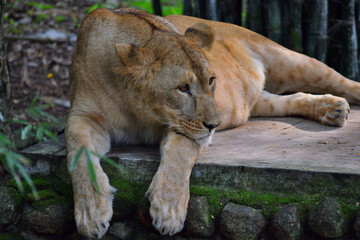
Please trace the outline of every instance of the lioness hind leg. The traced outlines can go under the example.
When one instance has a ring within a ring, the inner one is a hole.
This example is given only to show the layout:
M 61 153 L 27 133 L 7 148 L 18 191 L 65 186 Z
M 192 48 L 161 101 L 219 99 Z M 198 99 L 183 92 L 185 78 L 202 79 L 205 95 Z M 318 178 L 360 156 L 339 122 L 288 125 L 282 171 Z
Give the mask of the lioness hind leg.
M 107 231 L 113 213 L 112 206 L 113 194 L 115 189 L 110 186 L 108 178 L 101 168 L 98 157 L 92 156 L 92 161 L 100 190 L 100 193 L 97 192 L 91 182 L 86 161 L 84 152 L 81 156 L 73 172 L 71 172 L 71 177 L 74 194 L 74 212 L 76 225 L 80 233 L 91 238 L 101 238 Z M 92 120 L 84 117 L 75 117 L 70 114 L 67 125 L 66 132 L 66 145 L 68 153 L 67 162 L 69 168 L 72 160 L 82 145 L 86 146 L 89 150 L 104 154 L 110 149 L 110 139 L 108 134 L 99 124 Z
M 321 122 L 323 124 L 333 126 L 342 126 L 344 125 L 350 110 L 348 102 L 343 98 L 334 96 L 329 94 L 323 95 L 315 95 L 302 93 L 298 93 L 284 96 L 272 94 L 263 90 L 251 112 L 252 117 L 260 116 L 264 117 L 269 116 L 279 117 L 284 116 L 300 116 Z

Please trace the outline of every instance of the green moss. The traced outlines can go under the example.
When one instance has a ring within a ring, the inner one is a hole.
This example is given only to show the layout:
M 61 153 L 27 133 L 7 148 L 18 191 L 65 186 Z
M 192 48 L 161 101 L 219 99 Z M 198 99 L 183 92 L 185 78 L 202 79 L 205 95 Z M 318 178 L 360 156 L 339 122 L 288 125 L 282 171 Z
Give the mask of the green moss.
M 339 202 L 342 207 L 345 217 L 345 218 L 349 219 L 355 215 L 358 212 L 359 208 L 358 203 L 354 203 L 348 202 L 348 201 L 344 199 L 340 199 Z
M 53 178 L 49 177 L 36 177 L 32 176 L 32 180 L 37 190 L 40 190 L 52 188 L 53 185 L 54 187 Z M 17 185 L 14 179 L 10 179 L 6 184 L 6 186 L 11 187 L 17 189 Z M 25 193 L 30 193 L 31 191 L 31 189 L 29 185 L 24 181 L 22 181 L 22 185 L 23 183 Z
M 63 195 L 69 198 L 73 199 L 73 190 L 71 185 L 63 183 L 64 182 L 58 181 L 57 182 L 52 188 L 55 192 L 61 195 Z
M 47 190 L 42 190 L 38 191 L 39 199 L 42 200 L 47 200 L 49 199 L 58 197 L 58 194 L 57 194 L 53 191 L 49 189 L 45 189 Z M 35 201 L 35 198 L 32 193 L 28 193 L 27 195 L 26 193 L 26 199 L 31 201 Z
M 58 196 L 60 197 L 56 197 L 44 200 L 35 201 L 31 204 L 33 208 L 39 209 L 43 209 L 51 205 L 67 203 L 69 203 L 72 201 L 66 197 L 62 196 Z
M 280 208 L 289 204 L 297 204 L 300 208 L 302 217 L 305 218 L 309 209 L 319 203 L 323 197 L 317 194 L 311 195 L 296 195 L 277 193 L 269 193 L 265 194 L 246 191 L 236 191 L 229 189 L 222 189 L 209 186 L 200 186 L 192 185 L 190 188 L 191 195 L 200 196 L 206 196 L 208 199 L 211 214 L 215 217 L 219 217 L 223 208 L 227 202 L 233 202 L 242 205 L 253 207 L 257 209 L 261 209 L 265 217 L 269 218 Z M 339 200 L 344 210 L 345 215 L 348 217 L 356 213 L 357 208 L 355 203 Z
M 0 239 L 3 240 L 24 240 L 22 239 L 24 238 L 19 235 L 15 233 L 0 233 Z
M 73 197 L 73 193 L 71 185 L 66 184 L 62 182 L 62 181 L 55 177 L 47 176 L 36 177 L 32 176 L 32 179 L 40 196 L 40 199 L 47 198 L 49 198 L 48 194 L 57 195 L 62 195 L 72 199 Z M 34 199 L 32 192 L 30 188 L 24 180 L 23 183 L 25 193 L 24 193 L 29 200 L 33 201 Z M 6 181 L 6 186 L 15 189 L 18 193 L 19 191 L 16 184 L 16 183 L 14 179 L 12 179 L 7 182 Z M 51 193 L 47 190 L 51 190 L 52 193 Z
M 37 189 L 40 198 L 37 202 L 33 195 L 29 186 L 23 181 L 25 193 L 23 194 L 20 193 L 14 180 L 12 179 L 7 182 L 6 186 L 13 188 L 14 192 L 15 192 L 20 204 L 23 197 L 30 203 L 33 208 L 42 209 L 54 204 L 65 203 L 71 203 L 73 200 L 73 194 L 71 186 L 63 183 L 63 182 L 55 177 L 47 176 L 39 176 L 41 177 L 32 176 L 32 179 Z
M 144 198 L 146 190 L 147 190 L 147 186 L 143 186 L 124 179 L 117 179 L 113 181 L 112 180 L 111 185 L 117 189 L 117 191 L 115 194 L 115 198 L 120 201 L 126 203 L 133 205 L 136 205 Z
M 319 203 L 323 198 L 322 194 L 302 195 L 296 195 L 281 193 L 258 193 L 247 191 L 236 191 L 232 189 L 222 188 L 218 188 L 210 186 L 206 186 L 190 185 L 190 192 L 192 196 L 206 196 L 208 200 L 211 218 L 215 218 L 219 217 L 225 205 L 230 201 L 239 204 L 253 207 L 257 209 L 261 209 L 265 217 L 269 218 L 280 208 L 289 204 L 297 204 L 300 208 L 302 221 L 306 220 L 309 209 Z M 30 189 L 25 183 L 26 199 L 31 202 L 32 206 L 36 208 L 44 208 L 50 205 L 65 202 L 72 202 L 73 194 L 71 185 L 66 184 L 54 177 L 33 177 L 34 183 L 39 191 L 40 201 L 35 201 Z M 112 177 L 110 184 L 116 188 L 115 198 L 121 206 L 131 208 L 138 207 L 145 202 L 145 195 L 148 185 L 140 185 L 131 181 L 121 178 L 116 178 Z M 343 198 L 345 199 L 338 199 L 344 211 L 345 216 L 349 218 L 357 212 L 358 208 L 355 200 Z M 9 180 L 6 185 L 14 189 L 14 194 L 19 205 L 21 204 L 23 197 L 18 191 L 14 180 Z

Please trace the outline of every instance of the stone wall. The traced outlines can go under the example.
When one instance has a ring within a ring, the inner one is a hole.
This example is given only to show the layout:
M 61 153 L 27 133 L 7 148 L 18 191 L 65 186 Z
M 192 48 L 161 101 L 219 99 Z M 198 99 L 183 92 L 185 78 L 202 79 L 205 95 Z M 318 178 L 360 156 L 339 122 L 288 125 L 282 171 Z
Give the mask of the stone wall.
M 347 199 L 327 197 L 323 198 L 317 195 L 304 196 L 276 193 L 258 193 L 206 186 L 192 185 L 187 219 L 184 230 L 175 236 L 171 237 L 162 237 L 152 226 L 148 211 L 149 205 L 144 196 L 147 186 L 123 179 L 118 179 L 111 180 L 113 186 L 118 188 L 114 202 L 114 214 L 111 225 L 107 235 L 102 239 L 192 239 L 261 239 L 265 240 L 276 239 L 282 240 L 289 239 L 360 239 L 360 216 L 358 212 L 358 202 Z M 73 206 L 71 185 L 54 176 L 34 176 L 32 176 L 39 192 L 40 200 L 36 201 L 31 193 L 30 188 L 26 187 L 24 193 L 20 193 L 12 179 L 4 180 L 0 187 L 0 239 L 45 239 L 83 239 L 77 232 L 73 217 Z
M 192 172 L 190 190 L 191 196 L 184 231 L 170 238 L 161 236 L 152 226 L 152 221 L 149 215 L 149 205 L 144 195 L 159 164 L 159 147 L 149 146 L 134 146 L 118 147 L 107 155 L 122 167 L 121 171 L 105 163 L 101 163 L 104 170 L 109 177 L 111 185 L 117 188 L 114 203 L 114 213 L 109 231 L 103 239 L 173 239 L 177 240 L 186 239 L 192 240 L 203 239 L 259 239 L 263 240 L 286 239 L 319 240 L 324 239 L 351 240 L 360 239 L 360 216 L 359 212 L 360 180 L 358 154 L 360 150 L 356 144 L 359 138 L 358 121 L 360 114 L 353 118 L 355 123 L 343 128 L 324 132 L 328 138 L 320 138 L 328 142 L 337 141 L 327 148 L 316 142 L 320 131 L 314 131 L 315 147 L 318 154 L 310 154 L 299 157 L 296 151 L 305 151 L 297 145 L 299 137 L 310 133 L 297 130 L 287 125 L 279 127 L 285 130 L 286 139 L 274 140 L 273 134 L 278 133 L 279 123 L 270 122 L 266 127 L 261 124 L 256 134 L 253 124 L 242 133 L 240 129 L 223 132 L 214 136 L 215 146 L 203 155 L 197 162 Z M 65 161 L 66 153 L 63 138 L 59 137 L 59 142 L 46 141 L 21 151 L 31 160 L 31 164 L 26 166 L 26 170 L 31 175 L 40 196 L 40 200 L 35 200 L 30 188 L 24 183 L 25 189 L 24 194 L 18 191 L 14 180 L 9 176 L 0 175 L 0 240 L 16 239 L 65 240 L 83 239 L 77 232 L 73 216 L 73 195 L 69 176 Z M 250 129 L 259 138 L 255 141 L 262 141 L 265 135 L 271 136 L 271 141 L 264 141 L 263 149 L 258 149 L 262 154 L 259 159 L 243 159 L 232 154 L 232 149 L 242 147 Z M 286 155 L 289 161 L 280 161 L 282 155 L 277 158 L 267 159 L 265 154 L 274 154 L 272 146 L 274 141 L 283 143 L 288 141 L 294 144 L 288 150 L 283 147 L 278 151 L 295 151 L 294 155 Z M 334 138 L 338 130 L 337 136 L 352 136 L 351 140 Z M 300 142 L 309 150 L 311 141 Z M 225 152 L 227 138 L 231 140 L 229 147 Z M 304 122 L 304 127 L 308 128 L 311 122 Z M 290 136 L 294 137 L 293 141 L 287 140 Z M 299 119 L 292 119 L 296 124 Z M 348 147 L 344 142 L 350 142 Z

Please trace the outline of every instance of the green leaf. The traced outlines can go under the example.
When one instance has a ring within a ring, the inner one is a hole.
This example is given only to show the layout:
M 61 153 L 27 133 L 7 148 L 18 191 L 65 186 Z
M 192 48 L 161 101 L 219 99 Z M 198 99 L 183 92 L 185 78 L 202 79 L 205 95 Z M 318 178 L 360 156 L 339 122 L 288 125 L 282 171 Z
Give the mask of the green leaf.
M 80 148 L 75 155 L 72 160 L 71 163 L 69 170 L 70 174 L 73 170 L 74 171 L 75 168 L 78 162 L 79 161 L 82 154 L 85 148 L 85 146 L 81 146 Z
M 16 161 L 15 164 L 18 169 L 22 175 L 29 186 L 30 186 L 32 193 L 33 194 L 35 199 L 38 200 L 39 198 L 39 196 L 36 188 L 32 180 L 29 176 L 24 168 L 20 163 Z
M 19 189 L 19 191 L 23 193 L 24 192 L 24 188 L 19 176 L 18 175 L 15 170 L 15 164 L 16 160 L 13 155 L 12 152 L 8 152 L 10 153 L 6 155 L 6 159 L 7 165 L 11 174 L 13 177 Z
M 46 130 L 42 127 L 41 126 L 37 126 L 36 135 L 36 139 L 40 142 L 44 140 L 44 130 Z
M 28 159 L 22 155 L 15 152 L 11 152 L 12 156 L 16 159 L 16 161 L 21 163 L 22 164 L 28 164 L 30 163 L 29 159 Z
M 121 172 L 125 172 L 124 168 L 111 159 L 107 157 L 96 152 L 91 151 L 92 154 L 105 161 L 111 165 L 115 167 L 121 171 Z
M 3 145 L 9 147 L 13 147 L 13 145 L 9 138 L 5 135 L 0 133 L 0 141 L 1 145 Z
M 50 131 L 45 129 L 44 131 L 45 135 L 46 135 L 56 142 L 59 143 L 59 141 L 57 137 L 57 134 L 55 134 L 51 132 Z
M 29 109 L 26 109 L 27 114 L 32 117 L 37 119 L 41 118 L 41 116 L 37 111 L 32 108 L 27 108 Z
M 38 99 L 38 95 L 36 95 L 32 100 L 29 105 L 29 108 L 33 106 L 37 100 Z
M 65 21 L 65 17 L 63 16 L 55 16 L 54 20 L 55 20 L 56 23 L 60 23 L 64 21 Z
M 96 175 L 95 170 L 93 165 L 91 153 L 88 148 L 85 148 L 86 154 L 87 165 L 88 167 L 88 172 L 90 176 L 90 179 L 93 185 L 96 190 L 97 193 L 100 193 L 99 185 L 98 184 Z
M 20 119 L 10 119 L 5 122 L 7 123 L 16 123 L 26 125 L 30 125 L 30 123 L 24 120 Z
M 133 1 L 130 5 L 130 7 L 140 8 L 140 9 L 150 13 L 153 13 L 153 10 L 151 1 L 143 1 L 145 0 L 141 1 L 140 0 L 138 1 Z
M 28 138 L 31 132 L 32 127 L 31 125 L 27 125 L 23 130 L 22 128 L 21 135 L 21 139 L 24 140 Z
M 105 8 L 107 7 L 105 3 L 99 2 L 93 5 L 89 8 L 87 9 L 86 13 L 88 14 L 95 10 L 99 8 Z
M 57 122 L 58 120 L 58 119 L 50 114 L 47 113 L 41 110 L 39 110 L 38 113 L 43 116 L 52 121 L 53 122 Z

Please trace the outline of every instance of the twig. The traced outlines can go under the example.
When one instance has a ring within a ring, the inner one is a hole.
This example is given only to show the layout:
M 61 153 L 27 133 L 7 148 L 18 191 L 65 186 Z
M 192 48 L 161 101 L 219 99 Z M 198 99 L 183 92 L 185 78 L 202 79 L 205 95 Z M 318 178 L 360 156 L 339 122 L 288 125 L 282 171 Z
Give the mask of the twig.
M 60 43 L 65 43 L 69 41 L 68 39 L 56 39 L 42 38 L 26 36 L 4 36 L 4 39 L 7 40 L 26 40 L 35 42 L 50 43 L 55 43 L 53 42 Z

